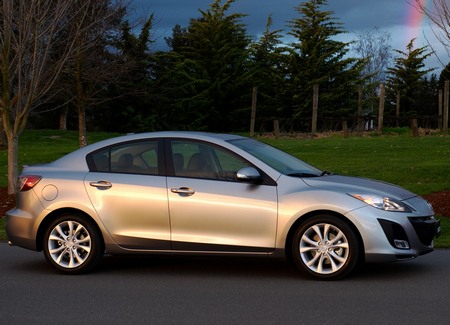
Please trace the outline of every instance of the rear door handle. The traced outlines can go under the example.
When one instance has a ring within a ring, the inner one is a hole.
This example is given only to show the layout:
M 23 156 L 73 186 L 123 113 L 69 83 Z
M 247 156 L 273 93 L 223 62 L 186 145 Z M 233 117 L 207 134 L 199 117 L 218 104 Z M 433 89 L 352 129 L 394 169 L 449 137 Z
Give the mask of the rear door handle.
M 185 187 L 182 187 L 178 188 L 171 188 L 171 192 L 174 193 L 181 194 L 179 195 L 189 196 L 194 194 L 195 192 L 196 191 L 191 188 Z
M 112 187 L 112 184 L 110 182 L 101 180 L 102 181 L 93 182 L 89 182 L 90 186 L 95 187 L 102 189 L 108 189 Z

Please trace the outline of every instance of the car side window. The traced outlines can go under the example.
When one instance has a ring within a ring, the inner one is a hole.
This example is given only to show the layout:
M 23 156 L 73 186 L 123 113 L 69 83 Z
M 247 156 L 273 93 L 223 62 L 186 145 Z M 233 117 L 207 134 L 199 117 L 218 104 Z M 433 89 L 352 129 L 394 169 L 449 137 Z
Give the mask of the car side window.
M 88 161 L 91 171 L 101 172 L 122 173 L 158 175 L 158 141 L 138 141 L 115 146 L 109 147 L 94 153 L 88 158 Z
M 175 176 L 228 181 L 237 181 L 236 175 L 238 170 L 244 167 L 251 166 L 248 162 L 223 148 L 200 142 L 190 141 L 173 140 L 171 144 L 172 158 Z

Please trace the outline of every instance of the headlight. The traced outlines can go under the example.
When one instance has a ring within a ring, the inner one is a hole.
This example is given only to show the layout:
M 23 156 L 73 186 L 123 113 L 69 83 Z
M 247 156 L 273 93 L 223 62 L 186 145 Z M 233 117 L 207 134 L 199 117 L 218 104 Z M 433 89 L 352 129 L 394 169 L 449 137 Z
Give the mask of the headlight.
M 400 201 L 387 197 L 377 196 L 379 195 L 365 194 L 355 194 L 349 193 L 349 195 L 359 200 L 360 200 L 369 205 L 382 210 L 396 212 L 412 212 L 413 209 L 404 203 Z

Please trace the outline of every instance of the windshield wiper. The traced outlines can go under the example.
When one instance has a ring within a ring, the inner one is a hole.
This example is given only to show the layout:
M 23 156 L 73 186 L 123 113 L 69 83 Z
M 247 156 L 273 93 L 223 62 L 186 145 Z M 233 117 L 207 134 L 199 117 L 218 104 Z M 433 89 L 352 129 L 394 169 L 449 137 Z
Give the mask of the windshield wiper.
M 298 177 L 302 178 L 305 177 L 305 178 L 308 177 L 319 177 L 319 175 L 315 174 L 308 173 L 296 172 L 297 173 L 293 173 L 287 174 L 287 176 Z
M 334 173 L 324 170 L 321 174 L 320 176 L 331 175 Z

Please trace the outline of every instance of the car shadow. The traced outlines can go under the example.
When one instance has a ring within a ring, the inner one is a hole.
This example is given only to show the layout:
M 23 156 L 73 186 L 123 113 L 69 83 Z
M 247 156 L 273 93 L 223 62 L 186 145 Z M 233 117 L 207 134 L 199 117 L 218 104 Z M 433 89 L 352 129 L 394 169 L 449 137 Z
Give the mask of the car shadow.
M 208 277 L 213 278 L 233 277 L 246 278 L 295 279 L 303 281 L 315 280 L 301 274 L 289 260 L 281 258 L 252 257 L 182 256 L 148 255 L 105 255 L 99 266 L 87 274 L 94 276 L 100 275 L 105 276 L 127 275 L 136 276 L 152 274 L 156 276 L 166 277 L 175 277 L 186 276 L 202 278 Z M 425 276 L 431 271 L 428 265 L 424 265 L 417 260 L 393 263 L 373 264 L 364 264 L 349 276 L 340 281 L 393 280 L 408 279 L 420 276 Z M 61 274 L 52 268 L 45 259 L 41 257 L 8 266 L 9 270 L 13 268 L 15 273 L 20 272 L 47 275 Z
M 299 273 L 286 259 L 255 257 L 217 257 L 195 256 L 105 256 L 101 264 L 95 271 L 104 274 L 113 274 L 117 273 L 124 274 L 132 274 L 151 273 L 155 275 L 170 276 L 191 275 L 189 276 L 210 277 L 237 276 L 242 277 L 283 277 L 292 278 L 299 277 Z
M 260 278 L 295 279 L 317 281 L 300 273 L 291 262 L 283 258 L 251 257 L 233 257 L 179 256 L 157 256 L 105 256 L 100 266 L 95 272 L 106 274 L 146 274 L 150 273 L 167 277 L 189 276 L 208 277 L 236 277 Z M 372 279 L 394 280 L 426 275 L 428 268 L 417 261 L 377 264 L 364 264 L 344 280 L 362 280 Z
M 361 266 L 359 270 L 352 275 L 353 279 L 363 280 L 372 279 L 395 280 L 414 278 L 414 277 L 426 275 L 429 270 L 429 267 L 420 263 L 420 261 L 415 260 L 413 261 L 402 261 L 398 262 L 374 264 L 370 263 L 365 264 Z

